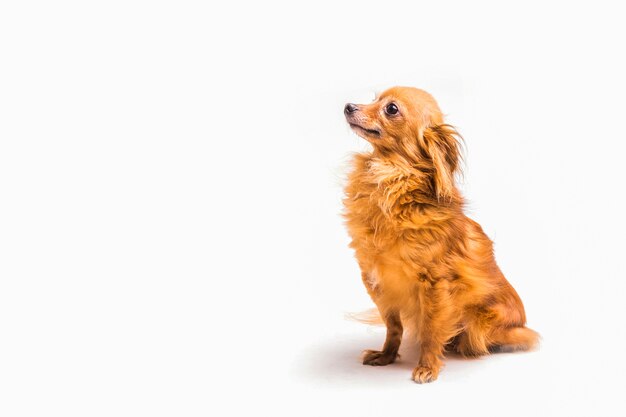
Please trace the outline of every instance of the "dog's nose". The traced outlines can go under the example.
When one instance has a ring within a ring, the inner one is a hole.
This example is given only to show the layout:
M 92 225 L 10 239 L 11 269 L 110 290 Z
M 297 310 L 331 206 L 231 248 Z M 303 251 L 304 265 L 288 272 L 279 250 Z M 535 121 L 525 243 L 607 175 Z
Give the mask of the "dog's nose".
M 358 110 L 358 108 L 355 104 L 349 103 L 345 105 L 344 112 L 346 114 L 350 114 Z

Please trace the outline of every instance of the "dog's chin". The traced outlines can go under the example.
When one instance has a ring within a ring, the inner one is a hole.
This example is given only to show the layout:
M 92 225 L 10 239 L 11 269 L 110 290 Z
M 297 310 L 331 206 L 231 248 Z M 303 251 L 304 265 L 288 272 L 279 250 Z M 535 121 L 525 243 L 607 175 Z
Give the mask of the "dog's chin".
M 352 130 L 359 136 L 366 140 L 373 140 L 381 138 L 381 132 L 376 129 L 368 129 L 357 124 L 353 123 L 349 123 Z

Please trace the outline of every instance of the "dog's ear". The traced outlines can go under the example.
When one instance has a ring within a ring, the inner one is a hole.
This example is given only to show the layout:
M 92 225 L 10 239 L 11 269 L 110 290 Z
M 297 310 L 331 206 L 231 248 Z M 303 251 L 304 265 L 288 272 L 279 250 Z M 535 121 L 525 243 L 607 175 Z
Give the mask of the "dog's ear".
M 455 184 L 455 176 L 460 169 L 460 164 L 462 156 L 461 149 L 460 136 L 454 127 L 446 124 L 442 124 L 429 127 L 423 131 L 423 148 L 433 165 L 433 179 L 436 196 L 438 200 L 451 198 L 454 194 Z

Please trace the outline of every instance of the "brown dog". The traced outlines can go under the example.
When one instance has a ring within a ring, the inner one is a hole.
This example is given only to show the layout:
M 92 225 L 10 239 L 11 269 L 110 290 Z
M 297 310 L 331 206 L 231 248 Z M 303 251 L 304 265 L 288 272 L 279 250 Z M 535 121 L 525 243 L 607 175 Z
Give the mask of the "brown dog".
M 426 92 L 415 88 L 395 87 L 384 92 L 373 103 L 366 105 L 347 104 L 344 111 L 347 121 L 355 132 L 373 145 L 373 152 L 356 155 L 346 189 L 345 205 L 347 225 L 365 285 L 387 327 L 387 335 L 382 351 L 366 351 L 362 363 L 370 365 L 388 365 L 396 359 L 404 328 L 413 332 L 421 347 L 419 361 L 413 372 L 414 381 L 420 383 L 436 380 L 440 370 L 444 351 L 449 348 L 465 356 L 483 355 L 493 350 L 526 350 L 536 346 L 538 334 L 525 326 L 526 319 L 523 305 L 518 295 L 502 274 L 494 259 L 492 244 L 479 225 L 463 213 L 463 199 L 455 185 L 455 175 L 459 168 L 460 156 L 458 135 L 454 127 L 444 124 L 442 114 L 435 100 Z

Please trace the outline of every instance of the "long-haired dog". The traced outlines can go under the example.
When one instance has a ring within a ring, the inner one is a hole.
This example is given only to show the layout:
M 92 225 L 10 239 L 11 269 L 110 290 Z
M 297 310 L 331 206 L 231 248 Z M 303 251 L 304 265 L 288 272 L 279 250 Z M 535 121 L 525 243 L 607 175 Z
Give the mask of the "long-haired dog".
M 459 135 L 453 127 L 444 123 L 442 114 L 436 102 L 430 94 L 416 88 L 394 87 L 381 94 L 373 103 L 365 105 L 346 104 L 344 111 L 347 121 L 353 130 L 373 146 L 372 152 L 356 154 L 346 188 L 345 207 L 346 223 L 367 290 L 376 305 L 387 330 L 385 342 L 381 351 L 365 350 L 363 364 L 378 366 L 393 363 L 397 356 L 404 328 L 415 335 L 420 347 L 419 361 L 413 372 L 413 381 L 420 383 L 431 382 L 438 377 L 445 350 L 455 351 L 464 356 L 479 356 L 495 350 L 528 350 L 537 344 L 538 334 L 525 326 L 525 311 L 519 296 L 503 275 L 495 261 L 492 244 L 479 225 L 463 213 L 463 199 L 455 184 L 455 175 L 459 169 L 460 155 Z

